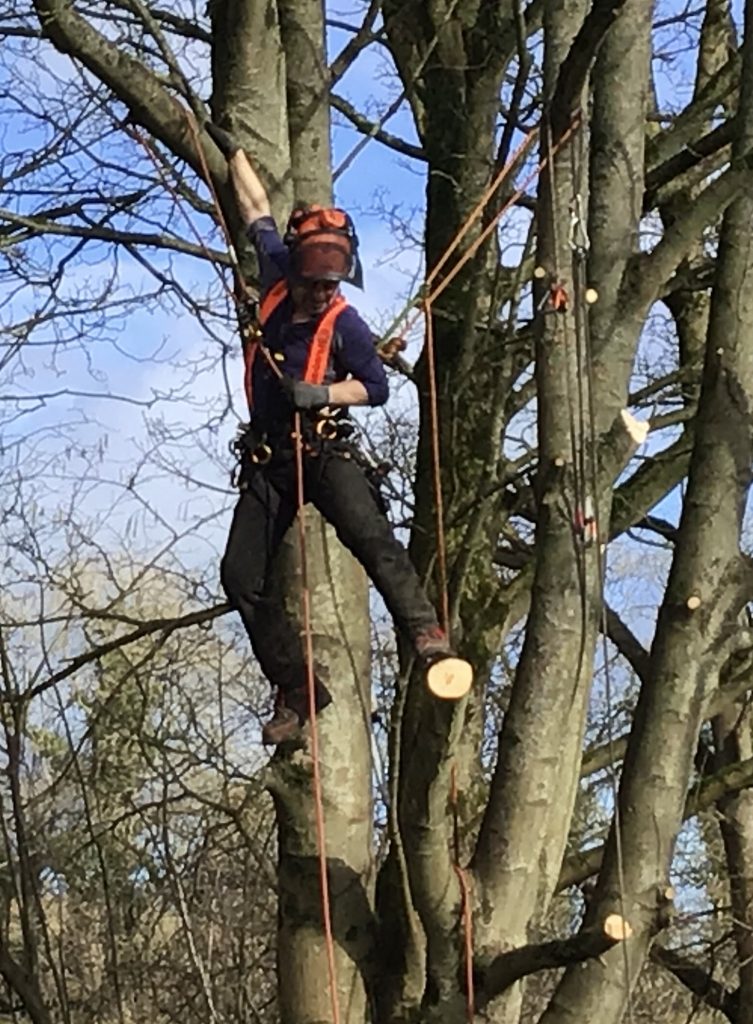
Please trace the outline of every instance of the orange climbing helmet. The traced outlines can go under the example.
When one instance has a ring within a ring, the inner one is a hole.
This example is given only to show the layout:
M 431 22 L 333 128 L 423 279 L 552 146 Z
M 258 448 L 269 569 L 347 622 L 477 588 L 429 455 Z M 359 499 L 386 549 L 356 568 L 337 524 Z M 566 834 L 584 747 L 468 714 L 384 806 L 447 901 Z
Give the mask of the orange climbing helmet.
M 294 209 L 289 219 L 284 240 L 290 251 L 291 259 L 291 277 L 295 280 L 309 281 L 314 280 L 344 281 L 363 288 L 363 274 L 358 252 L 358 240 L 352 220 L 346 212 L 338 208 L 326 208 L 316 204 L 308 205 L 301 204 Z

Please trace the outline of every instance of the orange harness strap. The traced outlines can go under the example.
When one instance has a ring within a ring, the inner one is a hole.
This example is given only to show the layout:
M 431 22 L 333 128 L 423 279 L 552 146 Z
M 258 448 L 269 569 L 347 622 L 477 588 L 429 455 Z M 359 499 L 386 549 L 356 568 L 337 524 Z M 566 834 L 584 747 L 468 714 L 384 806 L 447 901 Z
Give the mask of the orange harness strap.
M 347 306 L 347 302 L 341 295 L 337 295 L 322 316 L 313 335 L 303 378 L 305 382 L 313 384 L 321 384 L 326 374 L 330 358 L 335 322 L 340 313 Z
M 265 295 L 262 300 L 259 307 L 259 318 L 262 328 L 274 312 L 288 295 L 288 286 L 285 279 L 281 279 L 272 286 Z
M 347 302 L 343 296 L 337 295 L 319 320 L 312 339 L 304 373 L 303 380 L 308 383 L 321 384 L 326 374 L 330 358 L 335 322 L 340 312 L 347 306 Z M 266 293 L 259 307 L 259 322 L 262 328 L 289 293 L 287 282 L 283 279 L 278 282 Z M 259 339 L 251 338 L 246 345 L 244 351 L 244 387 L 249 409 L 253 410 L 253 382 L 252 375 L 254 362 L 258 353 Z
M 259 337 L 251 332 L 243 349 L 244 359 L 244 388 L 249 411 L 253 411 L 253 367 L 259 348 Z M 262 327 L 286 297 L 288 293 L 287 282 L 283 279 L 277 282 L 266 294 L 260 304 L 258 314 L 259 322 Z

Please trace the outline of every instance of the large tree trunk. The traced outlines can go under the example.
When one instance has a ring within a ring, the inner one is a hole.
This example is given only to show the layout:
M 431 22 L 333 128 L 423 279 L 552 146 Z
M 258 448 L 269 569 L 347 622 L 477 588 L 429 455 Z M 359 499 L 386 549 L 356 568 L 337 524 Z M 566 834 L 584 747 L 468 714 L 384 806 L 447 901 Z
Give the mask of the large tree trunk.
M 743 195 L 730 206 L 723 220 L 699 407 L 697 432 L 676 551 L 651 653 L 650 671 L 641 691 L 619 791 L 619 828 L 612 827 L 595 895 L 584 925 L 622 907 L 634 930 L 626 965 L 622 946 L 605 954 L 601 959 L 567 971 L 542 1022 L 556 1024 L 572 1019 L 572 1013 L 610 1023 L 623 1019 L 629 993 L 661 919 L 672 853 L 682 815 L 695 746 L 704 710 L 745 595 L 739 537 L 753 451 L 753 360 L 748 342 L 753 324 L 753 301 L 749 288 L 753 267 L 750 234 L 753 200 Z M 740 135 L 733 154 L 740 161 L 753 143 L 753 3 L 746 4 L 746 38 L 740 104 Z
M 270 787 L 275 799 L 279 831 L 278 990 L 282 1024 L 312 1024 L 333 1018 L 336 999 L 343 1024 L 361 1024 L 365 1015 L 368 981 L 374 978 L 373 866 L 371 806 L 370 638 L 366 576 L 314 509 L 305 510 L 307 574 L 311 600 L 314 652 L 335 700 L 319 722 L 319 754 L 329 897 L 326 905 L 320 875 L 311 749 L 274 759 Z M 277 18 L 270 18 L 271 7 L 250 6 L 253 18 L 234 45 L 244 56 L 231 62 L 223 52 L 228 38 L 221 32 L 214 33 L 220 50 L 214 62 L 215 110 L 223 121 L 219 97 L 234 100 L 225 120 L 243 127 L 240 136 L 269 182 L 275 182 L 278 218 L 288 216 L 283 205 L 296 200 L 331 202 L 328 80 L 324 49 L 324 8 L 320 0 L 279 0 Z M 279 581 L 287 596 L 287 606 L 302 630 L 299 528 L 296 522 L 279 563 Z M 336 989 L 332 993 L 329 981 L 330 956 L 325 939 L 325 911 L 331 915 Z
M 724 797 L 717 805 L 720 816 L 719 824 L 725 853 L 729 883 L 733 933 L 737 955 L 739 984 L 737 994 L 736 1024 L 753 1024 L 753 791 L 745 791 Z M 734 706 L 713 719 L 713 727 L 716 751 L 715 766 L 726 767 L 753 756 L 753 743 L 751 737 L 751 716 L 749 711 Z

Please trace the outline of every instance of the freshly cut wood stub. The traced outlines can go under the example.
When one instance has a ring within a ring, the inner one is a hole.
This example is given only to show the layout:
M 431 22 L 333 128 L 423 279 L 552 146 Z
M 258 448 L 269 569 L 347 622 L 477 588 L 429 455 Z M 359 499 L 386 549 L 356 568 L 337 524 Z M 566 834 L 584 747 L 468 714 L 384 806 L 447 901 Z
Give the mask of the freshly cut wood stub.
M 702 602 L 700 597 L 696 595 L 691 595 L 687 600 L 687 607 L 691 610 L 695 610 L 699 608 Z
M 585 290 L 585 300 L 588 305 L 593 304 L 597 302 L 599 297 L 598 291 L 594 287 L 590 287 Z
M 541 279 L 545 278 L 547 273 L 545 268 L 541 266 L 536 266 L 533 272 L 533 276 L 537 279 Z
M 465 696 L 470 690 L 473 680 L 473 671 L 471 665 L 463 659 L 454 656 L 440 659 L 430 665 L 426 671 L 426 680 L 429 690 L 438 698 L 450 700 L 456 700 Z
M 605 935 L 610 939 L 614 941 L 623 941 L 632 937 L 633 931 L 628 921 L 618 914 L 609 914 L 604 922 L 603 927 Z
M 646 421 L 641 421 L 636 418 L 627 410 L 623 409 L 621 412 L 621 417 L 624 425 L 628 433 L 635 444 L 639 445 L 645 442 L 650 430 L 650 424 Z

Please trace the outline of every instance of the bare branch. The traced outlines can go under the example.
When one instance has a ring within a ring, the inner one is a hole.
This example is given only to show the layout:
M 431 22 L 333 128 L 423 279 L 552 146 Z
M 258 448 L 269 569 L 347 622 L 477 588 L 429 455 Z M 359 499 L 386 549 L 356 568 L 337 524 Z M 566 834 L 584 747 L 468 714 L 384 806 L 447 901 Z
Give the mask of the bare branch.
M 374 138 L 390 148 L 406 156 L 419 160 L 426 161 L 426 156 L 422 148 L 399 137 L 385 131 L 365 117 L 348 101 L 336 94 L 331 95 L 331 104 L 334 109 L 341 113 L 362 133 L 370 138 Z
M 333 87 L 353 63 L 361 51 L 378 37 L 374 32 L 374 25 L 381 8 L 381 0 L 371 0 L 362 23 L 353 36 L 346 44 L 330 65 L 331 86 Z
M 639 679 L 644 681 L 648 678 L 649 662 L 649 654 L 634 634 L 613 608 L 606 606 L 606 621 L 607 635 L 632 667 Z
M 483 974 L 478 999 L 478 1009 L 482 1008 L 503 991 L 522 978 L 539 971 L 572 965 L 599 956 L 618 943 L 630 937 L 632 931 L 628 922 L 616 915 L 612 915 L 599 925 L 582 930 L 570 937 L 522 947 L 502 954 L 493 961 Z
M 693 788 L 687 796 L 682 820 L 687 820 L 716 803 L 721 797 L 730 795 L 753 786 L 753 757 L 731 766 L 726 767 L 703 781 L 699 786 Z M 600 846 L 581 853 L 570 856 L 564 863 L 557 885 L 558 890 L 583 882 L 598 871 L 602 862 L 604 847 Z
M 736 993 L 730 992 L 721 984 L 713 979 L 703 968 L 674 951 L 658 944 L 651 946 L 650 959 L 673 974 L 688 990 L 701 999 L 706 1006 L 721 1011 L 733 1024 L 737 1024 L 737 1016 Z
M 161 632 L 167 636 L 179 629 L 210 622 L 230 612 L 230 604 L 225 603 L 200 611 L 191 613 L 177 618 L 152 620 L 123 636 L 94 648 L 71 660 L 67 667 L 55 673 L 28 691 L 23 697 L 30 700 L 72 675 L 85 665 L 98 660 L 115 650 L 120 649 L 144 637 Z
M 187 242 L 173 235 L 132 232 L 103 227 L 88 227 L 55 223 L 38 216 L 28 217 L 0 208 L 0 217 L 6 222 L 28 230 L 10 234 L 9 229 L 1 229 L 0 234 L 6 234 L 6 245 L 17 244 L 30 238 L 45 235 L 53 235 L 90 240 L 104 241 L 122 245 L 153 247 L 178 252 L 220 264 L 230 266 L 231 262 L 228 253 L 206 247 L 202 244 Z
M 553 97 L 551 119 L 552 123 L 553 139 L 556 142 L 569 126 L 576 108 L 577 102 L 593 61 L 606 33 L 619 15 L 627 0 L 595 0 L 570 47 L 569 53 L 561 65 Z

